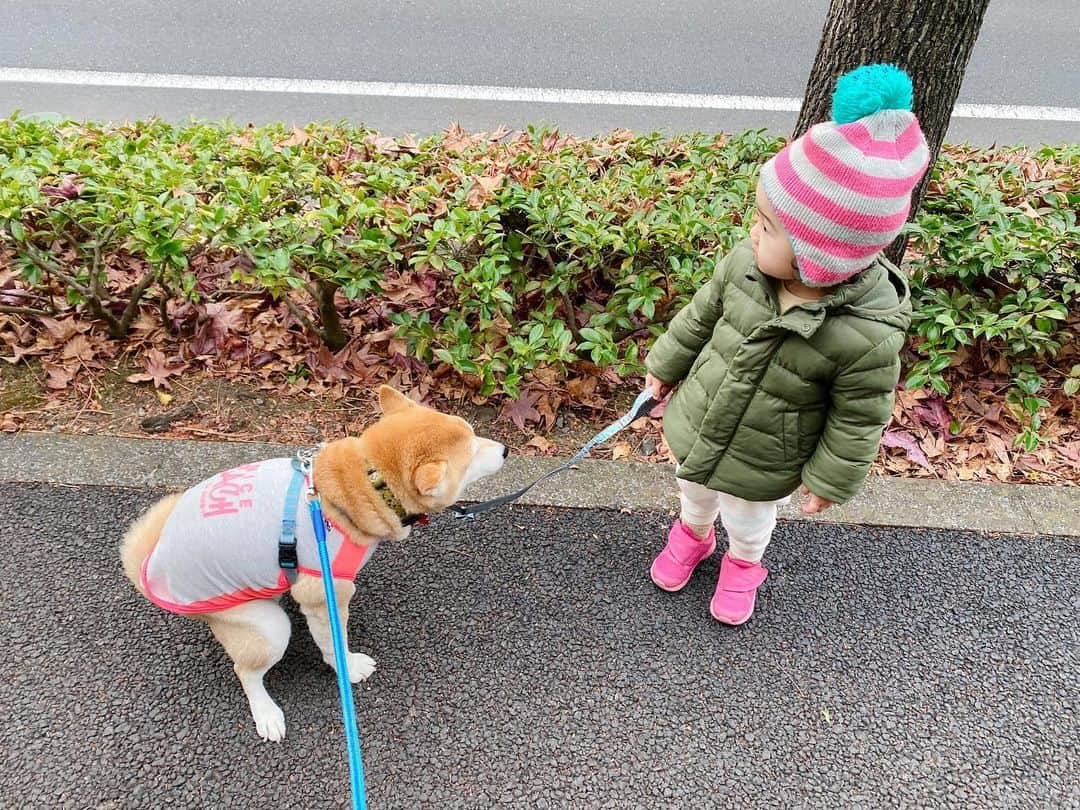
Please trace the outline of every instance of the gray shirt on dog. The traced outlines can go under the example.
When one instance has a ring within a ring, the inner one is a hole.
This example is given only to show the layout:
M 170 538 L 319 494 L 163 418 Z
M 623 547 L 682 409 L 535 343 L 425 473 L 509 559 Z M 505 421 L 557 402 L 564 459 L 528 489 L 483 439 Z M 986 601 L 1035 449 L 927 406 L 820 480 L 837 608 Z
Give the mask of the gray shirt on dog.
M 150 601 L 174 613 L 202 613 L 222 610 L 256 599 L 273 598 L 291 587 L 278 562 L 278 545 L 287 491 L 294 472 L 289 458 L 279 458 L 240 466 L 211 477 L 184 492 L 162 529 L 160 540 L 143 564 L 142 582 Z M 374 551 L 375 545 L 361 546 L 351 542 L 334 522 L 327 520 L 326 540 L 334 578 L 353 579 Z M 320 566 L 311 518 L 304 492 L 306 480 L 295 509 L 298 571 L 320 577 Z

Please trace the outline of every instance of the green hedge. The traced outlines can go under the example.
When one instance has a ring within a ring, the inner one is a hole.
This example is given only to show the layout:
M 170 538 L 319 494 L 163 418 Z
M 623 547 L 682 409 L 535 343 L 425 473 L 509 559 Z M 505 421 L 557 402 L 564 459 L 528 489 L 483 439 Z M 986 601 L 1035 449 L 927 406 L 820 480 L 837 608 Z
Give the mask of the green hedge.
M 584 359 L 623 373 L 637 371 L 647 342 L 711 272 L 711 259 L 747 235 L 758 165 L 782 144 L 758 130 L 729 136 L 637 136 L 621 132 L 599 139 L 576 139 L 544 131 L 469 135 L 456 128 L 425 140 L 393 139 L 350 126 L 313 125 L 304 130 L 151 121 L 118 127 L 13 118 L 0 122 L 0 230 L 20 272 L 32 286 L 57 288 L 119 339 L 129 329 L 146 296 L 197 299 L 223 287 L 260 289 L 283 298 L 332 349 L 349 340 L 339 313 L 378 300 L 380 317 L 396 327 L 419 363 L 448 362 L 482 393 L 517 392 L 538 367 L 568 368 Z M 1076 220 L 1080 146 L 1038 151 L 947 149 L 939 161 L 912 235 L 909 263 L 916 295 L 910 383 L 948 391 L 948 368 L 977 354 L 989 363 L 1004 357 L 1020 387 L 1019 407 L 1038 411 L 1046 366 L 1075 328 L 1080 238 Z M 205 257 L 230 260 L 230 278 L 206 278 Z M 120 265 L 140 268 L 134 276 L 109 271 Z

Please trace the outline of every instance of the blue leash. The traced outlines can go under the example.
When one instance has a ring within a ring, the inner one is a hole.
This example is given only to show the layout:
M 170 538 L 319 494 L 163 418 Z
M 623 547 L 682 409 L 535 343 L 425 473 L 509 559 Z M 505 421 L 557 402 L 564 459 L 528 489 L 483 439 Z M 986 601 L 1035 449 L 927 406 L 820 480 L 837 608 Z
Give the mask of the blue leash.
M 312 461 L 320 446 L 299 453 L 293 461 L 294 475 L 288 491 L 279 542 L 279 564 L 291 582 L 295 582 L 297 564 L 295 530 L 295 520 L 300 486 L 305 474 L 312 476 L 308 494 L 308 502 L 319 555 L 333 645 L 349 760 L 353 810 L 367 810 L 360 744 L 351 684 L 348 677 L 344 638 L 337 607 L 320 498 L 314 487 Z M 656 403 L 648 391 L 642 391 L 627 413 L 594 436 L 575 455 L 558 467 L 541 476 L 517 492 L 465 507 L 453 506 L 449 508 L 458 518 L 472 518 L 481 513 L 515 501 L 541 482 L 564 471 L 585 458 L 594 447 L 606 441 L 655 407 Z
M 318 548 L 334 652 L 349 762 L 353 810 L 366 810 L 367 806 L 360 743 L 351 683 L 349 679 L 343 634 L 335 596 L 330 560 L 326 544 L 325 526 L 320 500 L 313 487 L 309 491 L 309 506 Z
M 367 806 L 360 742 L 351 683 L 349 679 L 346 657 L 346 647 L 335 595 L 331 566 L 326 541 L 326 530 L 319 495 L 315 489 L 312 468 L 312 458 L 318 447 L 310 451 L 302 451 L 292 463 L 295 471 L 289 489 L 283 521 L 282 539 L 279 543 L 279 563 L 295 579 L 295 569 L 291 573 L 283 562 L 288 557 L 281 554 L 290 544 L 285 540 L 289 521 L 294 526 L 300 483 L 306 473 L 311 476 L 307 497 L 319 557 L 335 660 L 349 762 L 352 803 L 353 810 L 366 810 Z M 295 535 L 290 538 L 295 559 Z

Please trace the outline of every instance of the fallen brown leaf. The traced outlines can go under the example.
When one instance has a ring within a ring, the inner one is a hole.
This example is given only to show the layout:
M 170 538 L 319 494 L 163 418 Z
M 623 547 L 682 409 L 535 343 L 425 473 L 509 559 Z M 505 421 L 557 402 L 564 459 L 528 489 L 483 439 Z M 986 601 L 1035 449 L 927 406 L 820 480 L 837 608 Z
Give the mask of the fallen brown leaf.
M 310 135 L 304 130 L 294 125 L 292 133 L 289 137 L 277 143 L 278 151 L 283 147 L 302 146 L 308 143 L 311 139 Z
M 553 443 L 542 436 L 537 435 L 528 441 L 524 446 L 538 451 L 540 455 L 547 455 L 553 450 L 555 446 Z
M 157 349 L 152 349 L 147 352 L 144 362 L 147 372 L 130 375 L 126 378 L 128 382 L 135 383 L 149 381 L 153 381 L 155 388 L 162 388 L 167 389 L 171 388 L 168 378 L 179 374 L 188 368 L 188 364 L 184 363 L 170 367 L 164 353 Z
M 49 389 L 58 390 L 66 389 L 71 383 L 74 377 L 75 371 L 64 365 L 46 360 L 42 360 L 42 365 L 47 373 L 45 384 Z
M 527 422 L 539 422 L 542 417 L 535 405 L 539 395 L 532 392 L 523 392 L 517 400 L 507 401 L 500 412 L 500 419 L 512 421 L 520 430 L 525 430 Z
M 23 415 L 13 412 L 5 412 L 0 418 L 0 432 L 4 432 L 8 433 L 17 432 L 25 419 Z

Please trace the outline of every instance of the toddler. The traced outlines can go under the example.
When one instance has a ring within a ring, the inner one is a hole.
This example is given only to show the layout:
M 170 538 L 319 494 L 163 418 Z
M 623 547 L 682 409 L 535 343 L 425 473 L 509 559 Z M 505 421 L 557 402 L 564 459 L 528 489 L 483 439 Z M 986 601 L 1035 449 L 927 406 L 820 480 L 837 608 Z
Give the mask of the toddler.
M 650 572 L 659 588 L 678 592 L 717 545 L 714 523 L 719 515 L 729 540 L 709 610 L 717 621 L 737 626 L 752 617 L 757 589 L 769 574 L 760 562 L 776 523 L 777 510 L 801 484 L 809 499 L 802 509 L 811 514 L 848 500 L 861 488 L 891 414 L 910 311 L 907 279 L 880 253 L 896 238 L 908 216 L 912 191 L 928 166 L 929 150 L 911 107 L 913 89 L 907 74 L 890 64 L 864 66 L 839 78 L 833 98 L 832 121 L 816 125 L 764 164 L 756 192 L 756 220 L 749 238 L 718 262 L 713 277 L 678 314 L 648 356 L 646 384 L 659 400 L 675 389 L 664 416 L 664 435 L 676 461 L 682 510 Z

